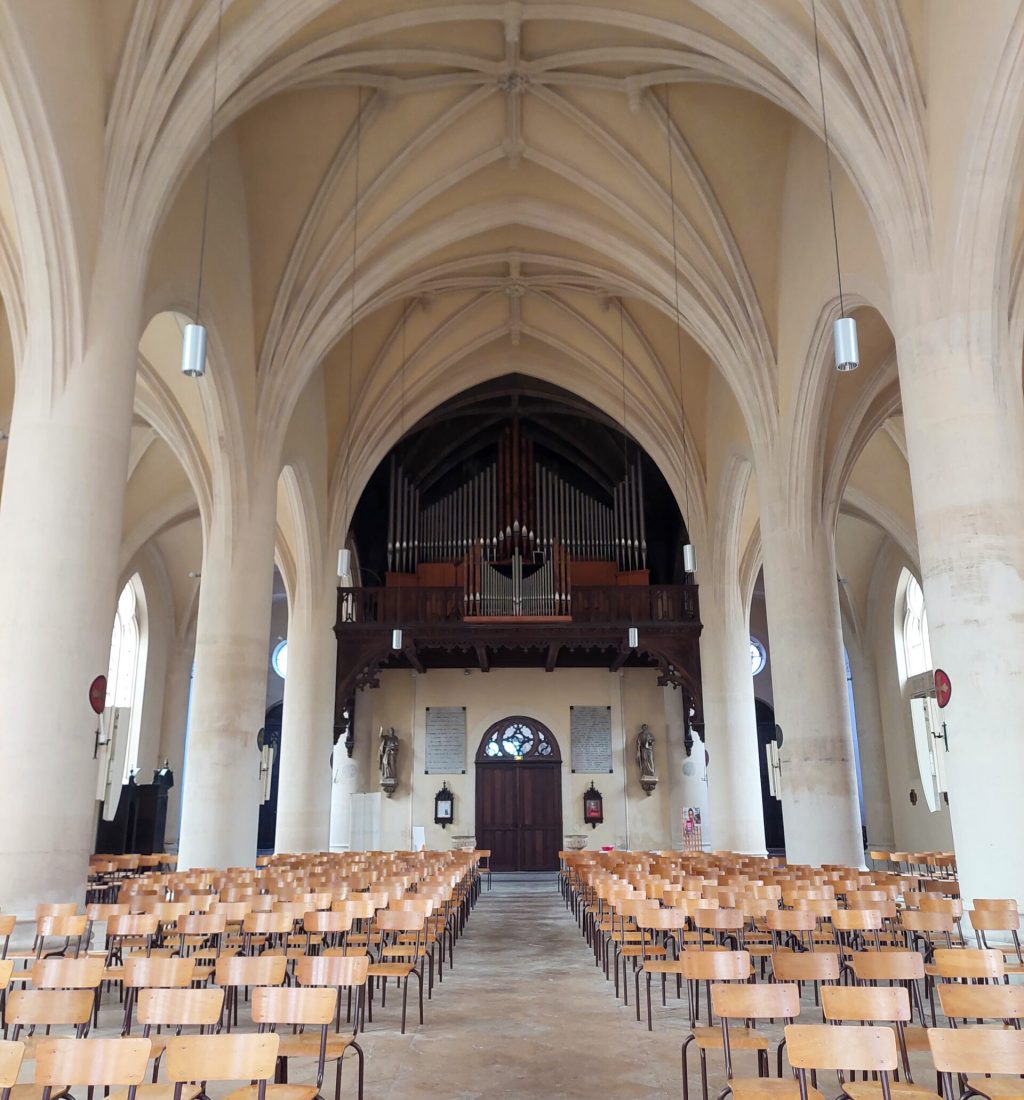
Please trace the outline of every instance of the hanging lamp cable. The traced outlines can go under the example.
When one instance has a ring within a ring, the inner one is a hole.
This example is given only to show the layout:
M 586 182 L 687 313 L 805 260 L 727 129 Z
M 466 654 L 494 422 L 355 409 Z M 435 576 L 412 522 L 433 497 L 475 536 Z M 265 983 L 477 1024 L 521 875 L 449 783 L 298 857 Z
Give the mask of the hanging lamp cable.
M 201 324 L 200 311 L 210 198 L 212 173 L 212 154 L 215 132 L 215 119 L 219 78 L 223 10 L 224 0 L 219 1 L 216 29 L 214 57 L 214 65 L 206 155 L 203 206 L 202 211 L 195 311 L 196 324 Z
M 823 134 L 825 149 L 827 176 L 837 275 L 840 311 L 840 316 L 845 318 L 845 312 L 838 237 L 833 181 L 831 147 L 827 120 L 826 105 L 823 81 L 820 44 L 815 0 L 811 0 L 811 8 L 816 62 L 819 88 Z
M 679 396 L 681 441 L 683 466 L 684 522 L 686 526 L 687 542 L 684 546 L 684 571 L 689 572 L 686 560 L 690 545 L 688 525 L 689 521 L 689 509 L 685 407 L 683 369 L 682 331 L 679 294 L 679 273 L 675 199 L 674 192 L 674 159 L 671 129 L 670 96 L 670 86 L 666 83 L 664 104 L 670 202 L 671 235 L 673 259 L 674 289 L 674 300 Z
M 351 485 L 351 465 L 353 410 L 353 381 L 355 365 L 355 321 L 357 258 L 360 197 L 360 163 L 362 108 L 362 87 L 358 91 L 355 127 L 353 223 L 350 278 L 351 282 L 349 333 L 349 356 L 347 386 L 347 406 L 346 439 L 344 470 L 344 513 L 347 525 L 351 526 L 352 518 L 349 514 Z

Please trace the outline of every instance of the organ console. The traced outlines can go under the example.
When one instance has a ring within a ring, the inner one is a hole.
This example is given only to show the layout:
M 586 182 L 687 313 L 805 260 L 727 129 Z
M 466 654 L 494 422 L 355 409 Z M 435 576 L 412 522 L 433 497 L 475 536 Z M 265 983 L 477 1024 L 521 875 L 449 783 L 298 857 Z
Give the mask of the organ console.
M 605 583 L 625 583 L 638 572 L 646 584 L 647 546 L 640 456 L 625 464 L 625 474 L 604 499 L 573 484 L 535 456 L 533 441 L 524 437 L 516 418 L 499 435 L 497 459 L 455 488 L 428 503 L 396 457 L 392 455 L 388 499 L 387 559 L 390 584 L 437 583 L 438 565 L 454 568 L 454 581 L 464 588 L 464 613 L 467 618 L 565 617 L 571 615 L 573 571 L 582 563 L 603 563 L 606 569 L 588 572 Z

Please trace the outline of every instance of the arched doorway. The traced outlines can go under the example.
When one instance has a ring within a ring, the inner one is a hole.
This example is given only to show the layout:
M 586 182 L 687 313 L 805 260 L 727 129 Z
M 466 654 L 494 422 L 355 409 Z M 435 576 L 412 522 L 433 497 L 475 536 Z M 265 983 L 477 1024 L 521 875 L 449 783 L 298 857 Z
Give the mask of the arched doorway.
M 545 871 L 558 869 L 562 835 L 561 757 L 557 740 L 546 726 L 529 717 L 512 715 L 490 726 L 483 736 L 476 757 L 476 847 L 492 851 L 490 865 L 494 871 Z

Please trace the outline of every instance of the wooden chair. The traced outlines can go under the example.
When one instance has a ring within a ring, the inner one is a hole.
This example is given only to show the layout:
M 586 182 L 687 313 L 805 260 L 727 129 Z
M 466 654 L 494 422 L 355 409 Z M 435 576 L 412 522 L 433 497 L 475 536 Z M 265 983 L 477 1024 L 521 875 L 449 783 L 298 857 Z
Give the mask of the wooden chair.
M 748 982 L 751 975 L 751 958 L 747 951 L 710 951 L 688 950 L 679 955 L 683 966 L 683 975 L 686 981 L 691 1030 L 682 1043 L 681 1056 L 683 1079 L 683 1100 L 688 1100 L 688 1079 L 687 1056 L 689 1044 L 696 1043 L 700 1059 L 703 1100 L 707 1100 L 706 1054 L 709 1049 L 722 1049 L 723 1039 L 721 1032 L 713 1026 L 712 984 L 724 982 Z M 708 1026 L 697 1026 L 701 981 L 707 985 Z
M 25 1052 L 25 1044 L 17 1041 L 0 1040 L 0 1100 L 8 1100 L 12 1089 L 16 1086 Z
M 815 1005 L 820 1004 L 820 991 L 823 985 L 837 983 L 841 976 L 841 967 L 839 955 L 833 951 L 806 951 L 780 950 L 771 955 L 772 976 L 774 981 L 783 982 L 796 982 L 801 989 L 804 982 L 813 983 Z
M 104 959 L 100 957 L 84 957 L 66 958 L 52 957 L 39 960 L 30 971 L 30 977 L 33 987 L 39 989 L 84 989 L 97 990 L 104 975 Z
M 647 1027 L 652 1031 L 651 977 L 656 974 L 661 976 L 662 996 L 662 1005 L 666 1006 L 666 983 L 669 975 L 676 977 L 677 997 L 680 993 L 683 974 L 683 965 L 679 957 L 683 950 L 684 932 L 687 918 L 684 910 L 668 908 L 660 909 L 652 908 L 640 911 L 636 917 L 637 927 L 641 935 L 641 956 L 640 965 L 635 972 L 635 996 L 637 1021 L 640 1022 L 640 977 L 644 976 L 646 983 Z M 673 940 L 675 944 L 676 958 L 667 957 L 667 945 L 655 945 L 652 938 L 656 934 L 662 935 L 666 941 Z
M 1024 1094 L 1024 1031 L 1014 1029 L 954 1028 L 934 1028 L 927 1031 L 934 1065 L 942 1080 L 944 1100 L 953 1100 L 957 1097 L 977 1095 L 995 1100 L 1019 1100 Z M 954 1088 L 953 1077 L 958 1077 L 958 1083 Z
M 935 1093 L 926 1087 L 914 1085 L 905 1039 L 904 1028 L 911 1018 L 910 1002 L 906 989 L 899 986 L 865 986 L 845 987 L 837 986 L 822 990 L 822 1007 L 827 1023 L 893 1023 L 905 1081 L 890 1081 L 889 1091 L 908 1100 L 933 1100 Z M 844 1094 L 852 1100 L 878 1100 L 880 1093 L 880 1083 L 864 1081 L 859 1083 L 851 1080 L 844 1085 Z
M 917 1007 L 921 1028 L 906 1027 L 904 1037 L 907 1048 L 911 1050 L 928 1051 L 923 1000 L 919 983 L 925 979 L 925 966 L 923 958 L 917 951 L 856 952 L 851 958 L 850 965 L 856 981 L 860 984 L 871 985 L 898 983 L 906 989 L 913 1007 Z
M 740 1099 L 759 1096 L 767 1089 L 777 1096 L 782 1090 L 795 1098 L 797 1090 L 794 1081 L 787 1090 L 765 1082 L 770 1076 L 767 1038 L 750 1026 L 754 1021 L 782 1019 L 786 1023 L 792 1023 L 800 1013 L 800 995 L 797 985 L 791 983 L 755 984 L 717 984 L 712 986 L 712 1005 L 721 1022 L 724 1059 L 727 1084 L 719 1093 L 719 1098 L 730 1092 Z M 734 1042 L 737 1049 L 754 1050 L 757 1056 L 757 1077 L 737 1079 L 734 1074 L 733 1057 Z M 783 1039 L 777 1046 L 778 1078 L 782 1078 Z M 730 1027 L 730 1020 L 739 1021 L 742 1026 L 735 1028 Z
M 121 1034 L 130 1034 L 133 1009 L 139 990 L 149 988 L 187 988 L 192 985 L 195 975 L 196 965 L 193 959 L 162 957 L 129 956 L 125 961 L 123 983 L 125 1002 L 125 1011 Z
M 372 1023 L 373 983 L 375 978 L 381 981 L 382 997 L 381 1006 L 385 1004 L 387 979 L 395 978 L 403 992 L 401 1033 L 405 1033 L 407 1010 L 408 983 L 410 976 L 415 975 L 418 981 L 419 999 L 419 1023 L 423 1025 L 423 995 L 424 991 L 423 968 L 426 950 L 423 944 L 425 917 L 422 913 L 381 910 L 376 914 L 375 923 L 381 939 L 377 961 L 370 964 L 368 970 L 370 982 L 368 1004 L 368 1018 Z M 415 937 L 411 942 L 408 938 L 411 933 Z
M 268 1083 L 276 1068 L 280 1037 L 273 1033 L 253 1034 L 234 1033 L 230 1035 L 203 1035 L 175 1036 L 168 1040 L 166 1054 L 166 1071 L 169 1081 L 173 1083 L 173 1100 L 184 1100 L 183 1091 L 186 1084 L 202 1082 L 203 1091 L 209 1082 L 243 1081 L 254 1082 L 227 1095 L 232 1100 L 266 1100 Z
M 866 1026 L 854 1028 L 837 1027 L 827 1024 L 805 1025 L 793 1024 L 785 1027 L 785 1039 L 790 1064 L 797 1072 L 800 1100 L 806 1100 L 810 1097 L 821 1098 L 816 1085 L 816 1073 L 821 1070 L 837 1071 L 842 1089 L 841 1096 L 848 1096 L 845 1071 L 878 1074 L 877 1087 L 883 1100 L 890 1100 L 892 1093 L 892 1075 L 898 1070 L 899 1060 L 895 1032 L 888 1027 Z M 812 1074 L 812 1085 L 808 1085 L 808 1073 Z
M 41 1027 L 47 1030 L 55 1026 L 64 1026 L 73 1028 L 76 1037 L 81 1038 L 87 1034 L 93 1013 L 94 993 L 90 990 L 23 990 L 11 990 L 7 1005 L 6 1023 L 11 1029 L 10 1037 L 16 1041 L 27 1028 L 26 1056 L 32 1057 L 40 1039 L 34 1033 L 36 1028 Z
M 938 987 L 940 1005 L 951 1027 L 956 1028 L 959 1020 L 965 1023 L 969 1020 L 983 1021 L 987 1019 L 1001 1021 L 1009 1027 L 1020 1030 L 1024 1019 L 1024 985 L 965 985 L 957 983 L 944 983 Z
M 151 1045 L 147 1039 L 115 1038 L 76 1039 L 58 1037 L 41 1040 L 37 1048 L 34 1084 L 43 1087 L 41 1100 L 49 1100 L 53 1093 L 61 1094 L 73 1086 L 88 1086 L 90 1097 L 95 1087 L 107 1089 L 113 1086 L 127 1086 L 127 1100 L 135 1100 L 137 1088 L 145 1078 Z
M 13 934 L 16 924 L 16 918 L 14 914 L 0 914 L 0 961 L 7 959 L 11 935 Z
M 968 915 L 974 931 L 978 948 L 988 948 L 996 946 L 988 943 L 988 933 L 996 933 L 1009 937 L 1013 947 L 999 949 L 1003 950 L 1004 957 L 1009 956 L 1012 961 L 1006 964 L 1007 973 L 1015 974 L 1024 973 L 1024 957 L 1019 936 L 1020 922 L 1020 915 L 1016 906 L 999 908 L 994 906 L 974 909 Z
M 1002 952 L 995 949 L 936 949 L 933 963 L 925 966 L 928 993 L 931 1009 L 932 1025 L 936 1024 L 936 1011 L 934 995 L 935 985 L 945 981 L 965 981 L 991 983 L 1003 983 L 1006 979 L 1006 970 Z
M 220 1026 L 225 992 L 218 988 L 192 989 L 169 988 L 143 989 L 138 997 L 138 1020 L 143 1026 L 143 1037 L 152 1040 L 153 1082 L 157 1081 L 160 1061 L 169 1039 L 164 1034 L 164 1028 L 173 1029 L 173 1035 L 180 1035 L 183 1027 L 197 1027 L 200 1035 L 211 1033 Z
M 278 1056 L 280 1071 L 277 1079 L 285 1084 L 288 1080 L 287 1067 L 289 1058 L 309 1058 L 318 1060 L 316 1087 L 304 1095 L 289 1096 L 289 1100 L 313 1100 L 321 1091 L 327 1061 L 337 1061 L 335 1100 L 340 1098 L 343 1057 L 349 1048 L 356 1051 L 358 1066 L 358 1097 L 363 1100 L 364 1055 L 353 1036 L 329 1034 L 329 1027 L 336 1014 L 338 991 L 332 988 L 308 986 L 288 988 L 259 988 L 253 992 L 252 1014 L 261 1031 L 274 1030 L 280 1026 L 292 1026 L 294 1033 L 282 1035 Z M 315 1033 L 305 1028 L 318 1028 Z
M 288 960 L 282 955 L 247 956 L 222 957 L 217 961 L 214 973 L 214 982 L 225 991 L 224 1012 L 225 1030 L 230 1032 L 232 1024 L 238 1024 L 238 992 L 240 987 L 248 987 L 281 986 L 285 980 Z
M 305 986 L 318 986 L 334 988 L 338 994 L 336 1017 L 336 1033 L 340 1033 L 340 1020 L 341 998 L 343 991 L 347 994 L 347 1006 L 346 1022 L 353 1022 L 353 1033 L 358 1033 L 361 1025 L 365 1031 L 366 989 L 371 958 L 365 954 L 355 955 L 346 954 L 343 949 L 330 949 L 322 955 L 297 960 L 295 976 L 299 984 Z M 355 993 L 355 1004 L 353 1009 L 353 993 Z

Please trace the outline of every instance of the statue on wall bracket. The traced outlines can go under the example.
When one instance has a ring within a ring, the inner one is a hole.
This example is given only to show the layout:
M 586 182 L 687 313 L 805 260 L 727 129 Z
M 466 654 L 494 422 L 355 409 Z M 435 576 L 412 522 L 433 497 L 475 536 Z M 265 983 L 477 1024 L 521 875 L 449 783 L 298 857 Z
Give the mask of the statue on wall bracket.
M 379 751 L 378 758 L 380 774 L 380 786 L 388 798 L 392 796 L 398 785 L 397 765 L 398 761 L 399 739 L 392 726 L 386 733 L 381 725 L 379 735 Z
M 639 778 L 641 787 L 648 796 L 655 790 L 658 780 L 656 772 L 654 754 L 655 738 L 646 724 L 643 724 L 638 733 L 636 741 L 636 758 L 639 771 Z

